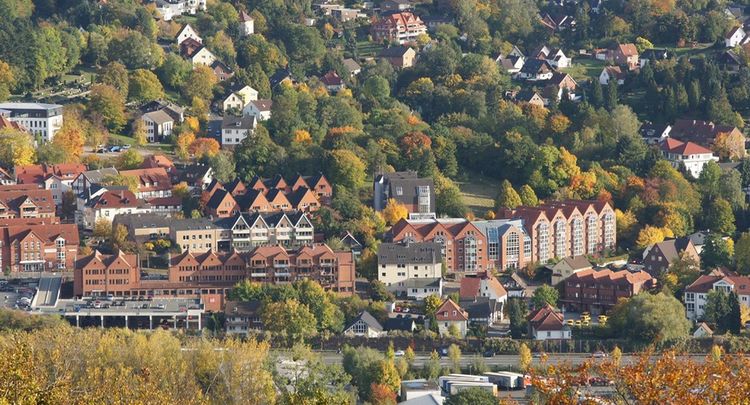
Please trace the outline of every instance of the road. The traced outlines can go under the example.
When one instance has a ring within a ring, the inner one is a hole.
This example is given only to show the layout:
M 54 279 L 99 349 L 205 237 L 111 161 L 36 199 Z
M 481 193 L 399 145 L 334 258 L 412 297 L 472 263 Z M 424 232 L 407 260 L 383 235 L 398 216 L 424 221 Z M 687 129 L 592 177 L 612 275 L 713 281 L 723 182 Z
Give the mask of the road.
M 54 306 L 56 302 L 62 282 L 62 277 L 42 277 L 40 280 L 36 300 L 36 306 Z

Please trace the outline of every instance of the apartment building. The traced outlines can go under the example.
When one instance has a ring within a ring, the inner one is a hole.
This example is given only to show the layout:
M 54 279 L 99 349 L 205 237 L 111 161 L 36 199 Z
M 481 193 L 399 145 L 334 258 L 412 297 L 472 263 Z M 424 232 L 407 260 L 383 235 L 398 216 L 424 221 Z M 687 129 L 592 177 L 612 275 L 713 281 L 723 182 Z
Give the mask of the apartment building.
M 124 226 L 127 230 L 129 239 L 139 244 L 155 240 L 169 238 L 171 226 L 175 219 L 160 213 L 138 213 L 136 214 L 119 214 L 114 217 L 112 223 L 113 227 L 120 225 Z
M 667 138 L 661 144 L 662 155 L 674 168 L 683 170 L 689 174 L 694 178 L 698 178 L 704 167 L 711 161 L 719 162 L 719 157 L 715 156 L 711 150 L 692 142 L 684 142 L 671 138 Z
M 372 23 L 371 32 L 374 41 L 379 42 L 388 41 L 392 43 L 397 43 L 402 44 L 410 42 L 415 42 L 418 36 L 427 33 L 427 27 L 419 17 L 410 12 L 391 13 Z
M 71 186 L 73 191 L 77 196 L 81 196 L 85 194 L 90 194 L 93 186 L 101 184 L 106 178 L 118 175 L 119 171 L 113 167 L 111 168 L 104 168 L 96 170 L 91 170 L 82 172 L 75 177 Z
M 224 316 L 225 314 L 225 333 L 228 335 L 248 336 L 251 332 L 258 332 L 263 330 L 263 326 L 261 316 L 262 301 L 256 300 L 251 301 L 227 301 L 225 305 Z
M 709 292 L 713 290 L 722 291 L 726 293 L 737 293 L 740 305 L 750 306 L 750 277 L 746 276 L 742 276 L 728 270 L 718 268 L 713 270 L 708 274 L 702 275 L 695 281 L 685 289 L 684 298 L 687 318 L 693 321 L 697 321 L 703 319 L 704 314 Z
M 223 229 L 210 220 L 205 218 L 198 219 L 187 219 L 171 221 L 169 225 L 168 233 L 169 237 L 183 252 L 190 251 L 196 253 L 219 250 L 219 242 Z
M 588 255 L 599 255 L 616 248 L 616 224 L 614 210 L 610 203 L 598 201 L 566 200 L 543 204 L 536 207 L 521 206 L 514 209 L 501 208 L 496 216 L 500 219 L 521 220 L 526 233 L 531 241 L 530 262 L 525 253 L 519 256 L 518 267 L 522 267 L 528 263 L 545 263 L 552 259 Z M 515 244 L 506 244 L 506 248 L 512 247 L 512 253 L 516 251 Z M 507 267 L 507 263 L 499 262 L 501 268 Z
M 121 171 L 119 175 L 126 176 L 136 177 L 138 181 L 138 188 L 135 194 L 137 198 L 142 199 L 160 198 L 172 196 L 172 185 L 170 177 L 164 168 L 160 167 L 154 168 L 138 169 Z
M 52 192 L 52 198 L 56 205 L 62 205 L 62 194 L 72 189 L 72 184 L 75 178 L 81 173 L 86 170 L 86 166 L 81 164 L 69 164 L 48 165 L 44 164 L 40 165 L 32 165 L 16 166 L 14 169 L 17 184 L 37 184 Z
M 314 229 L 311 221 L 307 214 L 301 211 L 290 211 L 286 212 L 264 213 L 243 213 L 231 218 L 227 218 L 216 221 L 216 225 L 221 229 L 217 242 L 218 250 L 226 251 L 233 250 L 247 251 L 259 246 L 277 245 L 289 248 L 313 244 L 314 238 Z
M 564 281 L 564 291 L 559 301 L 568 309 L 575 311 L 587 311 L 596 314 L 606 313 L 622 298 L 628 299 L 643 291 L 656 287 L 657 281 L 645 271 L 631 272 L 627 270 L 614 271 L 607 269 L 600 270 L 588 269 L 574 273 Z
M 26 128 L 31 134 L 38 138 L 43 142 L 51 142 L 56 134 L 61 128 L 63 124 L 63 106 L 56 104 L 33 103 L 19 102 L 6 102 L 0 104 L 0 113 L 11 121 L 19 124 Z
M 415 171 L 400 172 L 388 173 L 376 175 L 373 184 L 373 208 L 377 211 L 382 211 L 386 206 L 389 200 L 393 199 L 407 208 L 410 214 L 418 214 L 421 216 L 434 216 L 436 211 L 435 206 L 435 190 L 434 183 L 432 178 L 420 178 Z
M 387 289 L 397 295 L 409 295 L 411 288 L 416 288 L 415 282 L 421 282 L 424 295 L 431 289 L 430 285 L 436 281 L 439 286 L 442 275 L 442 245 L 432 242 L 411 243 L 407 240 L 402 243 L 381 243 L 378 248 L 377 257 L 377 266 L 378 280 L 384 283 Z M 417 290 L 415 298 L 424 296 Z
M 682 238 L 670 239 L 651 245 L 644 250 L 642 258 L 642 263 L 644 270 L 655 277 L 660 277 L 669 267 L 673 263 L 679 259 L 682 254 L 693 259 L 698 264 L 700 264 L 700 255 L 698 250 L 689 237 L 682 237 Z
M 36 184 L 0 185 L 0 218 L 51 218 L 55 217 L 56 211 L 53 195 L 51 190 L 42 189 Z
M 78 260 L 75 265 L 74 276 L 74 296 L 103 296 L 114 295 L 118 296 L 129 295 L 131 287 L 140 283 L 140 270 L 137 256 L 133 254 L 126 254 L 119 250 L 116 254 L 107 255 L 96 251 L 94 253 Z
M 444 218 L 436 219 L 402 219 L 391 228 L 389 236 L 392 242 L 408 241 L 413 242 L 433 242 L 441 245 L 442 258 L 445 262 L 449 272 L 461 274 L 468 273 L 475 273 L 489 268 L 490 264 L 487 257 L 487 239 L 480 229 L 468 220 L 461 218 Z
M 129 214 L 148 213 L 152 212 L 151 206 L 140 201 L 136 198 L 135 194 L 121 186 L 108 189 L 101 189 L 94 197 L 84 204 L 81 214 L 82 224 L 83 228 L 89 230 L 93 229 L 97 221 L 101 219 L 111 222 L 117 215 L 124 214 Z
M 0 227 L 0 250 L 2 254 L 0 258 L 0 268 L 16 272 L 53 271 L 72 269 L 77 255 L 79 244 L 78 228 L 73 224 L 60 224 L 56 218 L 51 218 L 51 223 L 41 223 L 9 225 Z

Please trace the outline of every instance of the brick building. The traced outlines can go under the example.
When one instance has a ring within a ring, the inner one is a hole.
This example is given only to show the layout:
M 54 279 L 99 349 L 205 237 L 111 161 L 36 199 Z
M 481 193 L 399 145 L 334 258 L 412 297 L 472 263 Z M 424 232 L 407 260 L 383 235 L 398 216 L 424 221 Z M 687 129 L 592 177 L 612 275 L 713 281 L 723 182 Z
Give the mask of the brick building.
M 60 224 L 58 219 L 52 217 L 49 223 L 39 223 L 35 218 L 31 223 L 23 224 L 15 223 L 0 227 L 0 242 L 2 255 L 0 259 L 0 269 L 9 269 L 14 272 L 44 271 L 57 271 L 73 268 L 77 255 L 79 243 L 79 236 L 77 227 L 73 224 Z
M 575 311 L 589 311 L 593 313 L 605 313 L 614 306 L 620 298 L 629 298 L 641 292 L 656 286 L 656 279 L 644 271 L 633 272 L 622 270 L 614 272 L 608 269 L 600 270 L 588 269 L 573 274 L 564 281 L 564 291 L 559 302 L 568 309 Z
M 132 287 L 140 283 L 140 272 L 137 255 L 131 254 L 126 254 L 120 251 L 116 254 L 108 255 L 96 251 L 92 254 L 81 259 L 76 262 L 74 273 L 74 295 L 79 296 L 106 295 L 127 295 Z
M 39 185 L 32 183 L 23 183 L 25 184 L 7 185 L 0 186 L 0 218 L 54 218 L 56 213 L 55 203 L 52 191 L 39 188 Z
M 372 23 L 371 30 L 373 41 L 378 42 L 389 41 L 389 42 L 402 44 L 415 41 L 420 34 L 426 34 L 427 28 L 423 21 L 417 16 L 410 12 L 401 12 L 387 15 Z

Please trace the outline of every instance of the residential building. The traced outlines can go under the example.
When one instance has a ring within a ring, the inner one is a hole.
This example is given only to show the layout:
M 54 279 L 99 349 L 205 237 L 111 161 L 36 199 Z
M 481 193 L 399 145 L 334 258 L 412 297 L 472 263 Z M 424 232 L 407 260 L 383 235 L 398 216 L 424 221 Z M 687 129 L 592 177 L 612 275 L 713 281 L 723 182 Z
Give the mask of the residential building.
M 519 260 L 517 265 L 519 269 L 529 263 L 546 263 L 551 259 L 587 255 L 600 256 L 616 248 L 616 222 L 613 208 L 608 202 L 576 200 L 565 200 L 563 201 L 551 202 L 535 207 L 520 206 L 512 210 L 503 207 L 498 211 L 497 219 L 506 219 L 521 220 L 525 234 L 521 235 L 518 224 L 509 223 L 507 227 L 498 230 L 499 236 L 501 231 L 510 236 L 514 233 L 518 236 L 508 240 L 507 244 L 503 246 L 498 241 L 497 250 L 498 258 L 503 252 L 511 258 L 505 263 L 501 261 L 497 264 L 506 267 L 513 265 L 517 253 L 523 249 L 524 255 L 518 254 Z M 495 257 L 495 246 L 489 245 L 490 256 Z M 526 245 L 526 241 L 530 241 L 530 253 Z M 508 229 L 512 225 L 519 230 Z
M 172 160 L 166 156 L 162 154 L 153 154 L 144 158 L 144 159 L 141 165 L 141 169 L 163 168 L 168 174 L 173 175 L 176 173 L 176 167 Z
M 135 194 L 123 187 L 113 187 L 108 190 L 104 190 L 87 202 L 85 204 L 82 211 L 82 225 L 84 229 L 92 230 L 98 220 L 105 220 L 111 223 L 116 215 L 123 214 L 149 213 L 152 211 L 151 206 L 138 200 Z
M 147 103 L 140 107 L 139 111 L 144 114 L 149 112 L 162 111 L 170 116 L 175 123 L 180 123 L 184 122 L 184 118 L 185 108 L 168 101 L 161 99 L 157 100 L 154 100 Z
M 399 69 L 409 68 L 413 66 L 415 62 L 417 53 L 413 48 L 401 45 L 399 46 L 395 46 L 383 49 L 378 55 L 379 58 L 387 60 L 394 68 Z
M 146 137 L 149 143 L 159 142 L 163 142 L 167 137 L 171 136 L 174 125 L 174 121 L 170 115 L 161 110 L 157 110 L 157 111 L 145 113 L 140 118 L 144 123 L 146 131 Z
M 419 35 L 427 33 L 427 28 L 423 21 L 417 16 L 410 12 L 404 12 L 394 13 L 386 15 L 371 24 L 371 33 L 374 41 L 380 43 L 385 41 L 402 44 L 415 41 Z
M 573 257 L 568 257 L 564 258 L 554 265 L 549 267 L 552 271 L 551 282 L 551 286 L 556 286 L 563 281 L 575 274 L 586 270 L 590 270 L 593 268 L 590 261 L 584 256 L 577 256 Z
M 10 116 L 10 113 L 5 110 L 0 110 L 0 130 L 6 129 L 19 131 L 29 133 L 29 132 L 23 125 L 18 122 L 11 121 L 6 115 Z
M 527 317 L 527 321 L 529 328 L 529 333 L 534 340 L 566 340 L 571 338 L 571 331 L 569 327 L 564 324 L 564 317 L 562 313 L 558 312 L 548 304 L 530 313 Z
M 548 80 L 552 78 L 554 73 L 554 69 L 545 59 L 536 59 L 530 58 L 525 63 L 517 75 L 518 78 L 529 81 L 537 81 Z
M 460 300 L 475 300 L 476 298 L 483 297 L 492 299 L 503 305 L 507 302 L 508 293 L 497 278 L 490 272 L 479 273 L 475 276 L 468 276 L 461 279 L 459 291 Z
M 362 311 L 350 324 L 346 326 L 343 332 L 343 336 L 356 337 L 378 338 L 386 335 L 386 333 L 383 329 L 382 325 L 367 311 Z
M 221 142 L 222 146 L 234 146 L 238 145 L 246 138 L 253 135 L 254 131 L 257 126 L 257 118 L 253 114 L 248 116 L 235 117 L 233 116 L 225 116 L 222 121 L 221 138 Z
M 179 182 L 185 182 L 190 190 L 198 194 L 207 188 L 214 181 L 214 171 L 212 167 L 204 163 L 197 162 L 182 166 L 179 168 L 177 178 Z
M 343 64 L 345 68 L 346 68 L 350 75 L 350 77 L 354 77 L 358 75 L 361 71 L 362 69 L 360 65 L 354 59 L 350 58 L 347 58 L 343 60 Z
M 416 323 L 412 317 L 407 315 L 405 316 L 400 314 L 393 318 L 388 318 L 383 325 L 384 330 L 388 332 L 393 331 L 401 331 L 411 333 L 415 331 L 417 327 Z
M 550 66 L 556 69 L 565 68 L 570 67 L 572 60 L 566 56 L 564 52 L 559 48 L 550 48 L 544 46 L 532 52 L 531 57 L 538 59 L 542 59 L 548 62 Z
M 689 238 L 678 238 L 663 241 L 652 245 L 646 248 L 643 253 L 642 262 L 644 270 L 653 276 L 658 278 L 668 269 L 670 265 L 680 258 L 680 255 L 685 255 L 695 260 L 698 265 L 700 264 L 700 256 L 692 242 Z
M 531 237 L 524 228 L 522 220 L 498 219 L 500 220 L 481 220 L 472 222 L 487 239 L 487 254 L 490 265 L 494 268 L 503 270 L 510 268 L 518 269 L 531 262 L 533 247 Z
M 668 138 L 671 131 L 671 126 L 666 124 L 654 124 L 649 121 L 644 122 L 639 130 L 641 136 L 646 144 L 651 145 L 656 145 Z
M 389 291 L 399 296 L 406 295 L 408 281 L 416 279 L 434 281 L 442 278 L 442 246 L 432 242 L 410 243 L 408 240 L 403 243 L 381 243 L 378 248 L 377 256 L 378 280 L 382 282 Z
M 235 250 L 244 251 L 250 250 L 258 246 L 278 245 L 286 248 L 313 245 L 314 239 L 314 227 L 309 217 L 304 212 L 296 211 L 288 212 L 264 213 L 245 213 L 215 221 L 215 225 L 220 230 L 216 240 L 216 249 L 223 251 Z M 180 245 L 180 238 L 174 240 Z
M 619 66 L 605 66 L 599 76 L 599 81 L 601 85 L 608 85 L 611 81 L 615 81 L 618 86 L 624 84 L 627 73 L 623 72 Z
M 673 125 L 669 136 L 684 142 L 693 142 L 705 148 L 712 149 L 718 138 L 723 138 L 722 142 L 726 144 L 730 149 L 738 151 L 736 155 L 731 156 L 732 159 L 740 159 L 746 155 L 745 150 L 746 137 L 739 128 L 729 125 L 721 125 L 708 121 L 704 121 L 688 119 L 677 119 Z
M 333 69 L 322 76 L 320 79 L 323 84 L 329 92 L 337 92 L 341 90 L 345 87 L 343 80 Z
M 411 0 L 388 0 L 381 2 L 380 7 L 382 13 L 391 12 L 399 12 L 408 10 L 412 9 L 412 5 Z
M 562 100 L 565 92 L 567 92 L 569 100 L 576 100 L 579 98 L 576 93 L 577 87 L 577 83 L 569 74 L 560 72 L 555 72 L 544 88 L 542 94 L 545 99 L 545 103 L 549 104 L 549 99 Z
M 673 138 L 667 138 L 661 144 L 662 155 L 674 168 L 683 170 L 689 174 L 694 178 L 698 178 L 704 167 L 708 162 L 713 161 L 718 162 L 719 158 L 715 156 L 711 150 L 692 142 L 683 142 Z
M 726 48 L 734 48 L 747 42 L 747 36 L 745 32 L 741 26 L 735 26 L 726 33 L 724 37 L 725 45 Z
M 557 31 L 571 30 L 575 30 L 576 22 L 573 16 L 562 13 L 545 13 L 541 18 L 541 23 L 546 27 L 552 32 Z
M 700 339 L 701 338 L 709 338 L 713 336 L 713 332 L 711 328 L 704 322 L 700 322 L 697 327 L 692 334 L 692 337 Z
M 239 15 L 240 29 L 240 35 L 243 37 L 248 36 L 254 34 L 254 18 L 249 15 L 245 10 L 241 10 Z
M 291 84 L 292 85 L 296 84 L 296 80 L 292 75 L 288 68 L 278 68 L 269 78 L 270 85 L 272 90 L 275 90 L 277 86 L 281 85 L 283 83 Z
M 224 314 L 225 322 L 225 333 L 229 336 L 235 336 L 248 337 L 251 333 L 255 333 L 263 331 L 262 315 L 261 310 L 264 302 L 257 300 L 250 301 L 227 301 L 225 304 Z
M 560 305 L 564 305 L 567 310 L 580 312 L 585 311 L 595 314 L 607 313 L 621 298 L 627 299 L 657 286 L 657 281 L 648 273 L 644 271 L 631 272 L 627 270 L 614 271 L 607 269 L 600 270 L 588 269 L 579 271 L 574 273 L 564 281 L 564 293 L 559 301 Z
M 8 171 L 0 167 L 0 185 L 13 185 L 17 184 L 17 182 L 14 176 Z M 0 125 L 0 130 L 2 130 L 2 128 Z
M 524 103 L 532 105 L 539 107 L 545 107 L 545 100 L 537 92 L 533 90 L 526 89 L 515 92 L 511 92 L 512 100 L 517 103 Z
M 468 313 L 456 303 L 452 299 L 448 298 L 437 310 L 435 313 L 435 320 L 438 325 L 438 329 L 441 336 L 452 336 L 452 330 L 458 332 L 458 337 L 462 338 L 466 336 L 469 318 Z
M 252 100 L 244 106 L 242 111 L 244 116 L 252 116 L 256 117 L 258 121 L 265 121 L 271 118 L 273 101 L 270 99 L 262 99 L 258 100 Z
M 170 230 L 174 218 L 158 213 L 138 213 L 136 214 L 119 214 L 115 215 L 112 221 L 113 228 L 119 225 L 123 226 L 127 229 L 129 239 L 139 244 L 160 239 L 169 239 Z
M 43 189 L 34 184 L 20 184 L 16 185 L 10 185 L 0 186 L 0 218 L 6 219 L 15 218 L 54 218 L 56 214 L 56 209 L 52 191 Z
M 195 253 L 201 253 L 209 251 L 219 251 L 219 243 L 224 229 L 219 226 L 207 218 L 203 218 L 191 219 L 173 220 L 169 221 L 168 235 L 175 245 L 180 247 L 182 252 L 189 251 Z
M 631 43 L 624 44 L 619 44 L 614 50 L 613 54 L 614 60 L 616 64 L 624 66 L 629 70 L 636 69 L 639 65 L 639 55 L 637 49 L 635 45 Z
M 155 0 L 157 14 L 165 21 L 169 21 L 178 16 L 185 14 L 195 15 L 198 10 L 205 11 L 206 9 L 206 0 Z
M 227 112 L 231 110 L 238 111 L 242 111 L 245 106 L 252 101 L 258 100 L 258 91 L 247 85 L 240 87 L 233 90 L 226 96 L 222 102 L 222 111 Z
M 120 296 L 129 295 L 130 288 L 140 283 L 140 268 L 138 258 L 135 254 L 126 254 L 119 250 L 116 254 L 107 255 L 95 250 L 94 254 L 76 260 L 74 274 L 74 295 L 79 297 L 92 296 L 102 296 L 115 295 Z
M 225 218 L 233 216 L 239 213 L 240 210 L 236 200 L 230 193 L 222 189 L 217 189 L 211 196 L 204 208 L 204 214 L 219 218 Z
M 138 179 L 138 187 L 135 196 L 140 199 L 162 198 L 172 196 L 172 185 L 171 180 L 165 169 L 161 167 L 156 168 L 138 169 L 121 171 L 119 175 L 135 177 Z
M 653 49 L 646 49 L 639 57 L 639 67 L 642 68 L 651 62 L 655 62 L 667 60 L 675 56 L 669 51 L 665 48 L 659 49 L 655 48 Z
M 209 66 L 220 83 L 231 78 L 235 75 L 233 69 L 226 64 L 221 61 L 217 59 Z
M 459 304 L 468 313 L 469 323 L 472 325 L 480 325 L 486 327 L 492 325 L 497 321 L 503 319 L 503 304 L 499 303 L 494 299 L 486 297 L 475 297 L 477 298 L 466 300 L 460 300 Z
M 33 103 L 27 102 L 5 102 L 0 104 L 0 109 L 5 111 L 5 117 L 12 122 L 20 124 L 30 133 L 36 137 L 42 142 L 51 142 L 57 132 L 63 126 L 63 106 L 56 104 Z
M 686 310 L 686 315 L 689 320 L 696 321 L 703 319 L 708 298 L 708 293 L 714 290 L 724 292 L 728 294 L 733 293 L 737 294 L 740 305 L 750 306 L 750 277 L 746 276 L 742 276 L 725 269 L 714 269 L 708 274 L 701 275 L 697 280 L 685 288 L 684 299 Z
M 55 271 L 72 269 L 79 248 L 79 237 L 78 230 L 75 224 L 60 224 L 59 220 L 52 218 L 49 223 L 37 222 L 33 224 L 17 224 L 0 226 L 0 250 L 2 254 L 0 258 L 0 268 L 14 272 Z
M 390 240 L 394 242 L 408 241 L 413 242 L 433 242 L 441 245 L 442 258 L 445 262 L 449 272 L 461 275 L 478 272 L 488 269 L 490 265 L 487 258 L 487 240 L 479 228 L 466 219 L 460 218 L 442 218 L 438 219 L 401 220 L 393 226 L 389 232 Z
M 405 281 L 403 287 L 404 293 L 401 295 L 408 300 L 421 301 L 431 295 L 443 296 L 443 279 L 439 277 L 437 278 L 415 278 Z
M 75 177 L 86 170 L 86 166 L 82 164 L 72 163 L 64 163 L 62 164 L 46 165 L 48 164 L 18 166 L 14 167 L 15 180 L 19 184 L 28 184 L 45 185 L 45 181 L 52 177 L 56 177 L 65 186 L 70 187 Z
M 72 191 L 78 196 L 84 194 L 90 194 L 91 190 L 94 185 L 100 185 L 105 178 L 116 176 L 119 174 L 118 170 L 113 167 L 111 168 L 104 168 L 102 169 L 85 171 L 76 176 L 72 183 Z
M 404 205 L 410 214 L 418 214 L 421 216 L 434 216 L 435 211 L 435 190 L 433 178 L 420 178 L 415 171 L 406 171 L 380 174 L 376 175 L 373 184 L 373 208 L 379 212 L 385 209 L 389 200 L 393 199 L 400 204 Z
M 176 36 L 176 41 L 177 45 L 181 45 L 186 39 L 191 38 L 199 43 L 202 43 L 202 39 L 197 33 L 189 24 L 185 24 L 178 32 Z
M 716 57 L 716 62 L 722 70 L 726 71 L 730 73 L 734 73 L 739 72 L 740 68 L 744 66 L 744 62 L 738 53 L 733 50 L 730 50 L 719 53 Z
M 525 56 L 517 56 L 509 55 L 506 57 L 499 55 L 495 60 L 498 65 L 505 70 L 508 74 L 513 75 L 517 73 L 521 70 L 524 65 L 525 61 Z
M 195 65 L 201 64 L 210 67 L 217 59 L 203 44 L 191 38 L 186 38 L 180 45 L 181 55 Z

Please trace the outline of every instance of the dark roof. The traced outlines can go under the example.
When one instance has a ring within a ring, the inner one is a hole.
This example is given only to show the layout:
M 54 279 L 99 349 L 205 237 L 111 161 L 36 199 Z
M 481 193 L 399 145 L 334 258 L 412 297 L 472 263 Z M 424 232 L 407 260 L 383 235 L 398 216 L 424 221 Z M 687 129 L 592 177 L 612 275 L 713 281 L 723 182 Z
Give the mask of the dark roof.
M 669 59 L 673 55 L 666 49 L 645 49 L 639 57 L 640 59 L 657 60 L 662 60 Z
M 694 246 L 701 246 L 705 244 L 705 239 L 709 236 L 710 232 L 711 231 L 698 231 L 686 237 L 692 242 Z
M 379 54 L 380 57 L 384 57 L 389 58 L 396 57 L 400 58 L 404 56 L 408 50 L 412 49 L 406 46 L 400 45 L 402 46 L 396 46 L 383 49 Z
M 240 117 L 230 116 L 225 116 L 222 121 L 222 129 L 246 129 L 251 130 L 256 127 L 256 122 L 257 118 L 254 116 L 244 116 Z
M 289 70 L 285 68 L 281 69 L 277 69 L 274 73 L 269 79 L 270 84 L 273 89 L 286 79 L 293 79 L 293 78 Z
M 483 297 L 479 296 L 471 300 L 461 300 L 459 305 L 468 312 L 470 319 L 486 318 L 490 318 L 493 312 L 496 312 L 496 307 L 497 303 L 495 299 L 491 299 L 488 297 Z
M 210 208 L 214 208 L 214 209 L 219 207 L 221 203 L 227 195 L 231 194 L 225 190 L 221 189 L 217 190 L 216 190 L 209 200 L 206 206 Z
M 263 304 L 261 300 L 254 300 L 250 301 L 227 301 L 225 305 L 225 310 L 224 312 L 227 317 L 231 316 L 252 317 L 256 316 L 260 311 Z
M 679 258 L 679 254 L 684 251 L 688 247 L 691 242 L 689 238 L 679 238 L 675 239 L 666 240 L 658 243 L 653 247 L 658 247 L 662 253 L 668 263 L 672 263 L 675 260 Z
M 403 244 L 397 243 L 381 243 L 378 248 L 378 264 L 406 264 L 425 263 L 434 264 L 442 262 L 441 245 L 437 243 L 427 242 L 421 243 L 407 243 Z
M 538 93 L 532 90 L 526 89 L 525 89 L 518 92 L 515 97 L 515 100 L 519 102 L 531 102 L 534 98 L 535 96 L 540 98 L 542 97 L 538 95 Z
M 366 324 L 367 324 L 370 329 L 377 332 L 382 332 L 383 328 L 381 324 L 367 311 L 363 311 L 344 329 L 347 330 L 354 326 L 358 321 L 362 320 Z
M 546 60 L 540 59 L 528 59 L 524 64 L 521 70 L 522 73 L 532 74 L 543 73 L 547 71 L 553 71 L 553 69 Z
M 116 224 L 121 224 L 130 229 L 165 227 L 169 227 L 173 220 L 173 219 L 161 213 L 141 213 L 137 214 L 119 214 L 114 217 L 113 222 Z
M 416 325 L 414 320 L 410 317 L 402 317 L 398 318 L 391 318 L 387 319 L 384 325 L 384 330 L 389 331 L 397 330 L 411 332 L 413 331 Z

